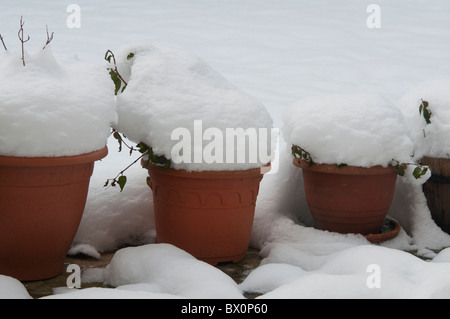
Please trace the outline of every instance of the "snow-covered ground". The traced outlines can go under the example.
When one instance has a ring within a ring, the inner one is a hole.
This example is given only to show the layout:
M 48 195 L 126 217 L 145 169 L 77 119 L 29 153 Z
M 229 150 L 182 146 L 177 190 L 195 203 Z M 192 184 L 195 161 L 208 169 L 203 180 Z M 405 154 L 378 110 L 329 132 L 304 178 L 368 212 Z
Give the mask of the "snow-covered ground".
M 30 34 L 29 51 L 45 42 L 45 24 L 54 32 L 53 54 L 75 55 L 81 60 L 102 64 L 106 49 L 115 50 L 130 43 L 145 42 L 184 49 L 198 55 L 235 85 L 262 102 L 272 115 L 275 127 L 283 128 L 282 115 L 289 106 L 301 99 L 330 94 L 376 93 L 396 102 L 410 90 L 425 81 L 447 77 L 450 73 L 450 4 L 447 0 L 377 1 L 381 12 L 381 28 L 369 28 L 366 21 L 373 14 L 366 9 L 373 1 L 349 0 L 339 1 L 201 0 L 76 1 L 80 9 L 80 28 L 69 28 L 67 22 L 73 12 L 66 11 L 70 3 L 63 1 L 3 0 L 0 6 L 0 31 L 10 49 L 20 50 L 17 33 L 21 14 L 25 21 L 25 34 Z M 133 160 L 126 152 L 118 153 L 116 140 L 109 140 L 109 156 L 96 164 L 85 213 L 71 252 L 83 252 L 94 257 L 101 253 L 129 245 L 138 247 L 119 249 L 108 268 L 84 274 L 86 280 L 100 280 L 118 288 L 112 289 L 95 288 L 79 290 L 59 289 L 52 298 L 91 298 L 104 297 L 127 298 L 243 298 L 243 291 L 262 293 L 261 298 L 450 298 L 450 250 L 443 249 L 437 256 L 433 251 L 450 246 L 450 237 L 439 229 L 431 219 L 420 185 L 399 179 L 390 215 L 401 223 L 402 229 L 398 237 L 379 246 L 371 245 L 361 236 L 329 233 L 312 228 L 310 214 L 304 199 L 301 172 L 293 166 L 288 145 L 281 139 L 277 173 L 265 175 L 258 198 L 251 245 L 261 250 L 262 263 L 240 286 L 215 268 L 198 261 L 173 246 L 155 244 L 151 193 L 145 182 L 146 172 L 136 165 L 128 172 L 128 183 L 123 192 L 113 188 L 103 189 L 104 182 Z M 28 297 L 21 283 L 9 277 L 0 276 L 0 297 Z M 431 260 L 424 262 L 407 251 L 415 251 Z

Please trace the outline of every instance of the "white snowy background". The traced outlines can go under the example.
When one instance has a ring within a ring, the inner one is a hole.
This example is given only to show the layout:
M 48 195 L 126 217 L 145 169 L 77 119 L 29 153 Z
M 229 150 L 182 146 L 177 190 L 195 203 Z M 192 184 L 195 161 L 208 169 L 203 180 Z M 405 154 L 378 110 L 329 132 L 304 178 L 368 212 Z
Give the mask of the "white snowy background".
M 282 115 L 289 106 L 301 99 L 333 93 L 350 94 L 362 92 L 379 94 L 395 102 L 416 86 L 426 81 L 448 77 L 450 70 L 450 4 L 447 0 L 375 1 L 381 7 L 381 29 L 368 28 L 366 21 L 370 14 L 366 10 L 373 1 L 349 0 L 342 1 L 254 0 L 195 0 L 75 1 L 81 9 L 81 28 L 67 28 L 69 1 L 21 1 L 3 0 L 0 5 L 0 31 L 10 49 L 19 50 L 17 35 L 20 16 L 25 19 L 25 34 L 31 35 L 27 50 L 37 50 L 45 40 L 45 26 L 55 33 L 52 48 L 53 54 L 75 55 L 82 61 L 102 65 L 105 50 L 114 50 L 131 43 L 148 43 L 183 49 L 198 55 L 235 85 L 263 103 L 272 115 L 275 127 L 283 128 Z M 169 245 L 155 245 L 151 192 L 145 182 L 146 172 L 137 165 L 128 173 L 128 183 L 124 191 L 103 188 L 104 182 L 133 160 L 126 152 L 118 153 L 116 141 L 109 140 L 109 156 L 96 164 L 84 216 L 70 253 L 82 252 L 93 257 L 128 246 L 138 246 L 118 250 L 107 269 L 85 274 L 85 280 L 98 280 L 117 288 L 94 288 L 79 290 L 60 289 L 50 298 L 243 298 L 244 291 L 261 293 L 264 298 L 450 298 L 450 250 L 438 251 L 450 245 L 450 238 L 432 222 L 421 187 L 399 179 L 390 215 L 401 223 L 402 229 L 398 237 L 379 246 L 370 244 L 361 236 L 336 234 L 315 230 L 304 198 L 301 173 L 292 163 L 288 146 L 282 139 L 279 148 L 278 172 L 263 177 L 250 245 L 261 250 L 262 264 L 238 286 L 224 273 Z M 22 284 L 13 278 L 0 275 L 0 298 L 29 298 Z M 380 268 L 381 280 L 379 288 L 370 288 L 369 280 L 373 264 Z M 425 261 L 412 255 L 410 250 L 430 259 Z

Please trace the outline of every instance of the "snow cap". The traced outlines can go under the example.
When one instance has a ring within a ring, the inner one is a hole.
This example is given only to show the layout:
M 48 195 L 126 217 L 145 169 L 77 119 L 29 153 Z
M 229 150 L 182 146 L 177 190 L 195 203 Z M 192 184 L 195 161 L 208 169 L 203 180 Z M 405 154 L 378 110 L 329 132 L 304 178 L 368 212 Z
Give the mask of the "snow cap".
M 358 93 L 341 95 L 337 94 L 307 98 L 295 103 L 285 111 L 283 115 L 284 129 L 283 133 L 287 143 L 299 146 L 310 153 L 314 162 L 329 164 L 344 164 L 365 167 L 369 167 L 378 165 L 385 166 L 389 165 L 394 159 L 400 162 L 410 162 L 413 151 L 413 144 L 408 135 L 408 130 L 401 112 L 396 105 L 385 98 L 375 94 Z
M 117 119 L 113 90 L 113 86 L 103 64 L 93 65 L 82 62 L 73 57 L 60 57 L 58 63 L 52 52 L 51 47 L 47 45 L 46 49 L 31 53 L 25 52 L 25 67 L 22 63 L 21 53 L 8 51 L 0 53 L 0 133 L 0 155 L 24 157 L 45 157 L 78 155 L 98 150 L 105 146 L 111 130 L 111 126 Z
M 231 147 L 226 144 L 227 131 L 236 133 L 238 128 L 248 133 L 257 131 L 257 150 L 267 150 L 266 154 L 272 155 L 274 147 L 261 138 L 262 134 L 269 134 L 272 127 L 272 118 L 263 104 L 234 86 L 204 61 L 195 55 L 183 50 L 158 47 L 152 45 L 143 44 L 139 45 L 130 45 L 120 48 L 115 56 L 119 72 L 127 83 L 125 91 L 119 90 L 117 98 L 119 119 L 117 129 L 134 142 L 138 143 L 142 142 L 150 146 L 155 154 L 162 155 L 172 160 L 172 168 L 198 171 L 237 170 L 261 167 L 270 161 L 259 156 L 256 160 L 249 159 L 249 155 L 253 154 L 245 135 L 238 136 Z M 239 152 L 246 152 L 246 160 L 242 163 L 236 158 Z M 225 157 L 232 153 L 234 154 L 233 162 Z M 185 147 L 188 143 L 191 147 L 190 151 Z M 183 153 L 184 158 L 174 156 Z M 223 156 L 219 156 L 217 152 L 223 152 Z M 186 155 L 188 151 L 192 152 L 190 156 Z M 261 129 L 266 131 L 259 135 Z M 204 155 L 212 155 L 209 159 Z M 206 154 L 206 150 L 213 150 Z

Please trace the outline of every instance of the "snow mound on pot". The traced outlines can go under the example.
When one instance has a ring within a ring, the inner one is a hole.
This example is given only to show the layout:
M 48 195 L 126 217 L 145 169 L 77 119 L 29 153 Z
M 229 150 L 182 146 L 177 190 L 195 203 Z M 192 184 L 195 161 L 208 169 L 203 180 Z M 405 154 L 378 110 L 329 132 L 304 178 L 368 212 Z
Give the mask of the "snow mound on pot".
M 436 80 L 424 82 L 420 84 L 405 94 L 399 101 L 399 106 L 403 113 L 406 120 L 415 149 L 414 158 L 419 159 L 425 156 L 440 158 L 450 158 L 450 79 Z M 430 119 L 430 123 L 427 124 L 425 117 L 419 112 L 419 108 L 423 101 L 428 102 L 428 108 L 431 113 Z
M 61 57 L 58 63 L 53 54 L 51 49 L 48 45 L 44 50 L 40 50 L 34 53 L 25 53 L 26 66 L 23 66 L 20 52 L 13 52 L 7 51 L 0 54 L 0 129 L 0 155 L 24 157 L 38 157 L 67 156 L 83 154 L 98 150 L 105 146 L 111 130 L 111 124 L 117 120 L 114 97 L 112 93 L 113 86 L 103 65 L 91 65 L 69 57 Z
M 362 93 L 343 95 L 335 94 L 331 95 L 314 97 L 303 99 L 295 103 L 286 110 L 283 115 L 284 129 L 283 133 L 287 143 L 297 145 L 309 152 L 316 163 L 335 164 L 344 164 L 365 167 L 369 167 L 378 165 L 385 166 L 389 165 L 394 159 L 400 162 L 410 162 L 413 151 L 413 144 L 408 135 L 408 128 L 399 108 L 384 97 L 374 94 L 366 94 Z
M 260 167 L 269 162 L 275 143 L 269 143 L 262 138 L 259 129 L 265 129 L 267 140 L 270 140 L 270 130 L 272 126 L 272 119 L 264 105 L 234 86 L 199 57 L 182 50 L 156 47 L 151 45 L 129 45 L 122 48 L 115 54 L 119 72 L 127 83 L 126 89 L 117 96 L 119 117 L 117 129 L 124 134 L 132 141 L 138 143 L 143 142 L 152 147 L 154 153 L 173 160 L 175 168 L 199 171 L 216 170 L 238 170 Z M 258 150 L 266 150 L 267 156 L 250 159 L 249 155 L 255 152 L 242 147 L 249 144 L 245 135 L 234 135 L 235 129 L 256 130 Z M 234 142 L 231 146 L 226 144 L 227 129 Z M 243 163 L 236 157 L 239 152 L 245 152 L 246 156 Z M 205 157 L 206 149 L 211 150 L 212 158 Z M 233 160 L 228 160 L 226 156 L 234 153 Z M 178 147 L 181 151 L 171 152 Z M 186 141 L 185 147 L 179 146 Z M 188 156 L 183 152 L 189 152 Z

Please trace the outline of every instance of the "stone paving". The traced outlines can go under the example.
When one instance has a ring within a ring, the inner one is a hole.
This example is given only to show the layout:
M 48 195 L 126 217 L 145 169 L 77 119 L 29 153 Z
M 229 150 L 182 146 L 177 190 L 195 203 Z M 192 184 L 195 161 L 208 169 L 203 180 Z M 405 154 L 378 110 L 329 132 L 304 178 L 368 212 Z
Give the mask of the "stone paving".
M 75 264 L 79 265 L 82 271 L 91 268 L 104 268 L 109 264 L 114 254 L 115 253 L 104 253 L 98 261 L 97 259 L 84 256 L 67 257 L 64 271 L 59 275 L 49 279 L 36 281 L 24 282 L 23 283 L 32 298 L 38 298 L 54 294 L 52 289 L 60 287 L 67 287 L 67 278 L 72 274 L 65 271 L 69 264 Z M 251 271 L 257 267 L 261 260 L 258 250 L 250 248 L 245 259 L 238 263 L 225 263 L 215 266 L 226 273 L 236 281 L 236 283 L 241 283 Z M 106 287 L 99 283 L 82 283 L 80 289 L 92 287 Z M 245 295 L 246 298 L 253 298 L 257 295 L 249 295 Z

